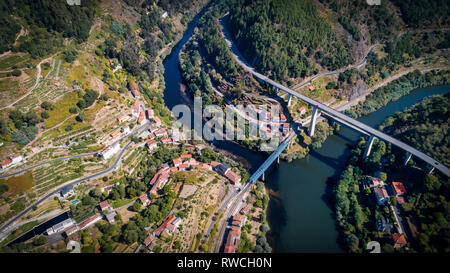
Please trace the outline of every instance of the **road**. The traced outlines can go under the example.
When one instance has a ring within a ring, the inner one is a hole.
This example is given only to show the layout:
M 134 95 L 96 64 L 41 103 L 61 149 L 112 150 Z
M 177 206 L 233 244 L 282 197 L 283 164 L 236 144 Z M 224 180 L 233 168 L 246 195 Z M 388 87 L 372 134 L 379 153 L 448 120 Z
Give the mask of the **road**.
M 257 78 L 304 101 L 310 105 L 317 108 L 332 118 L 342 122 L 346 125 L 350 124 L 351 125 L 359 130 L 364 132 L 369 135 L 372 135 L 378 139 L 392 144 L 422 160 L 428 164 L 434 169 L 435 168 L 440 171 L 448 177 L 450 177 L 450 169 L 446 166 L 433 158 L 418 150 L 386 134 L 347 116 L 323 104 L 295 91 L 276 82 L 270 79 L 266 76 L 258 72 L 252 67 L 247 64 L 242 57 L 237 48 L 232 42 L 230 35 L 226 30 L 225 25 L 223 22 L 224 17 L 221 21 L 223 35 L 228 43 L 237 62 L 241 64 L 244 68 L 246 70 L 251 73 Z
M 112 166 L 107 169 L 92 175 L 72 181 L 64 184 L 58 187 L 54 190 L 43 197 L 28 207 L 20 213 L 11 219 L 5 224 L 0 228 L 0 233 L 4 231 L 7 227 L 22 217 L 31 210 L 35 206 L 40 204 L 47 199 L 56 194 L 63 188 L 67 186 L 74 186 L 89 180 L 106 175 L 113 171 L 120 166 L 121 159 L 129 146 L 131 145 L 132 141 L 129 141 L 122 149 L 119 154 L 117 158 L 114 162 Z M 137 128 L 138 134 L 149 127 L 149 122 Z

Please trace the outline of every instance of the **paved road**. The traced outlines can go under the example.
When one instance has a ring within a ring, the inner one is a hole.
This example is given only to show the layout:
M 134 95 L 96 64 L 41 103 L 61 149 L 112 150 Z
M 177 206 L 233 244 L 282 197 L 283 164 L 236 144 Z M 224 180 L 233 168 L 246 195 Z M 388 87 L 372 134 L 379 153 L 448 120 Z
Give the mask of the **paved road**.
M 5 224 L 0 228 L 0 233 L 13 223 L 30 211 L 33 207 L 38 205 L 47 199 L 56 194 L 63 188 L 67 186 L 74 186 L 89 180 L 106 175 L 113 171 L 120 166 L 121 160 L 128 147 L 131 145 L 132 141 L 129 141 L 122 149 L 119 154 L 119 155 L 111 167 L 105 170 L 89 176 L 75 180 L 76 181 L 69 182 L 62 185 L 38 200 L 23 211 L 11 219 Z M 146 123 L 137 130 L 135 130 L 139 133 L 148 128 L 149 124 L 150 123 Z
M 223 34 L 233 53 L 237 62 L 241 64 L 245 69 L 259 79 L 304 101 L 310 105 L 317 108 L 331 117 L 342 122 L 346 125 L 350 124 L 352 127 L 364 132 L 369 135 L 372 135 L 379 139 L 390 143 L 402 149 L 429 164 L 432 168 L 436 168 L 448 177 L 450 177 L 450 171 L 448 167 L 422 152 L 388 135 L 360 122 L 341 113 L 323 104 L 295 91 L 276 82 L 270 79 L 266 76 L 258 72 L 252 67 L 247 64 L 244 60 L 234 44 L 233 44 L 230 36 L 225 27 L 225 24 L 221 21 Z

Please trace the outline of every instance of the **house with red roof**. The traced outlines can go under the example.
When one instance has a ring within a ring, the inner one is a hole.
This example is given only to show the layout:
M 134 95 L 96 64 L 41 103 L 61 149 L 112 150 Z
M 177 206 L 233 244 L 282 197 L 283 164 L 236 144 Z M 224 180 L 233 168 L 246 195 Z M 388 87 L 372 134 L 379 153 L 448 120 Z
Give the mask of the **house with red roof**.
M 403 234 L 394 233 L 393 235 L 392 233 L 392 239 L 394 248 L 401 248 L 407 245 L 407 241 L 405 235 Z
M 286 116 L 282 113 L 280 113 L 280 122 L 286 122 L 287 120 Z
M 11 159 L 6 159 L 4 160 L 0 163 L 2 169 L 5 169 L 11 166 L 12 164 L 13 166 L 12 161 Z
M 376 198 L 379 205 L 384 205 L 385 202 L 389 200 L 389 195 L 387 193 L 386 189 L 383 187 L 376 187 L 378 188 L 374 188 L 374 193 Z
M 153 121 L 157 126 L 161 126 L 161 121 L 159 117 L 155 116 L 154 116 L 152 120 L 153 120 Z
M 137 121 L 138 124 L 141 125 L 144 123 L 145 119 L 145 112 L 140 112 L 139 117 Z
M 99 206 L 100 206 L 101 211 L 110 210 L 114 209 L 113 208 L 111 204 L 108 204 L 110 203 L 106 200 L 101 202 L 100 202 Z
M 306 113 L 306 107 L 304 106 L 302 106 L 298 108 L 297 111 L 298 112 L 302 115 Z
M 166 130 L 163 128 L 161 128 L 157 130 L 154 132 L 154 135 L 157 137 L 164 137 L 166 134 Z
M 178 167 L 180 171 L 183 171 L 189 168 L 189 164 L 185 163 L 182 164 L 178 166 Z
M 134 103 L 132 110 L 132 115 L 138 117 L 140 112 L 140 102 L 136 100 Z
M 120 115 L 117 119 L 119 123 L 125 122 L 128 118 L 128 117 L 124 115 Z
M 149 198 L 148 197 L 147 193 L 145 193 L 138 198 L 141 202 L 143 206 L 147 206 L 151 202 Z
M 237 227 L 241 228 L 245 225 L 247 217 L 245 215 L 241 214 L 236 214 L 235 216 L 234 214 L 232 221 L 232 225 Z
M 397 196 L 401 196 L 407 193 L 406 189 L 403 183 L 401 182 L 392 182 L 392 188 L 396 195 Z
M 239 184 L 241 181 L 241 176 L 237 174 L 231 170 L 228 170 L 227 172 L 226 170 L 225 177 L 228 178 L 233 185 Z
M 191 159 L 192 157 L 192 155 L 190 154 L 181 154 L 180 157 L 182 160 L 187 159 Z
M 158 147 L 156 146 L 158 146 L 156 141 L 154 140 L 150 140 L 145 144 L 149 151 L 153 150 L 154 149 Z
M 177 167 L 182 164 L 182 159 L 180 158 L 175 158 L 174 160 L 173 158 L 173 163 L 175 167 Z
M 83 230 L 92 225 L 101 220 L 102 218 L 100 214 L 97 214 L 93 216 L 84 221 L 80 224 L 78 226 L 80 230 Z
M 235 253 L 237 250 L 239 245 L 241 232 L 240 228 L 234 227 L 233 227 L 230 229 L 229 230 L 226 242 L 224 248 L 224 253 Z
M 159 237 L 162 232 L 164 231 L 167 226 L 173 222 L 176 218 L 174 215 L 171 215 L 167 216 L 163 223 L 153 232 L 154 235 Z

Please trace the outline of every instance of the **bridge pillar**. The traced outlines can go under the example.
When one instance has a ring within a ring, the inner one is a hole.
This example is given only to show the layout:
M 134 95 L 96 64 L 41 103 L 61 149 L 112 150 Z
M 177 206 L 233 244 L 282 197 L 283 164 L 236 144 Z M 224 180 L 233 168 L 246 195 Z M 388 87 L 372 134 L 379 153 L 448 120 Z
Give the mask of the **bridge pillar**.
M 405 159 L 404 164 L 405 167 L 409 161 L 412 157 L 412 154 L 408 152 Z
M 435 167 L 431 166 L 428 172 L 428 174 L 430 174 L 434 171 Z
M 290 95 L 289 93 L 288 100 L 288 107 L 291 105 L 292 97 L 291 93 Z
M 275 89 L 275 94 L 278 95 L 279 90 L 276 86 Z
M 310 137 L 314 136 L 314 132 L 316 124 L 317 116 L 317 112 L 318 110 L 316 105 L 313 110 L 310 124 L 309 131 L 309 135 Z
M 265 173 L 263 171 L 262 176 L 262 181 L 265 181 Z
M 363 160 L 365 160 L 370 154 L 373 143 L 376 137 L 373 135 L 371 135 L 366 146 L 365 152 L 364 152 L 363 156 Z
M 277 164 L 281 163 L 280 162 L 280 156 L 278 156 L 277 159 Z

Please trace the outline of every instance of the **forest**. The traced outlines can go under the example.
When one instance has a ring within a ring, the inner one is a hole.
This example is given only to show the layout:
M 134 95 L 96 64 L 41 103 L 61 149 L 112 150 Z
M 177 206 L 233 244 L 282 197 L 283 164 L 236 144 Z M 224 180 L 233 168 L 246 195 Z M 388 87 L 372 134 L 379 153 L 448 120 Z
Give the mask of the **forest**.
M 58 38 L 58 34 L 62 34 L 62 37 L 74 38 L 79 42 L 84 42 L 88 37 L 99 0 L 82 1 L 80 6 L 69 6 L 65 0 L 59 0 L 55 1 L 47 0 L 38 1 L 28 0 L 7 0 L 0 3 L 0 17 L 2 22 L 0 25 L 1 33 L 0 38 L 2 42 L 0 48 L 0 52 L 10 49 L 14 51 L 29 52 L 33 58 L 42 57 L 52 52 L 58 47 L 62 47 L 62 40 Z M 17 19 L 13 19 L 12 16 L 23 19 L 27 22 L 23 27 L 29 30 L 29 35 L 25 36 L 16 48 L 12 48 L 12 44 L 21 27 Z
M 319 64 L 329 70 L 333 70 L 351 64 L 353 60 L 349 53 L 348 44 L 337 37 L 336 33 L 323 15 L 319 13 L 315 3 L 307 0 L 289 0 L 275 1 L 269 0 L 259 1 L 229 0 L 230 12 L 228 27 L 241 52 L 248 61 L 264 74 L 272 75 L 273 79 L 277 81 L 286 81 L 292 78 L 305 77 L 317 73 L 318 69 L 309 59 L 313 56 Z

